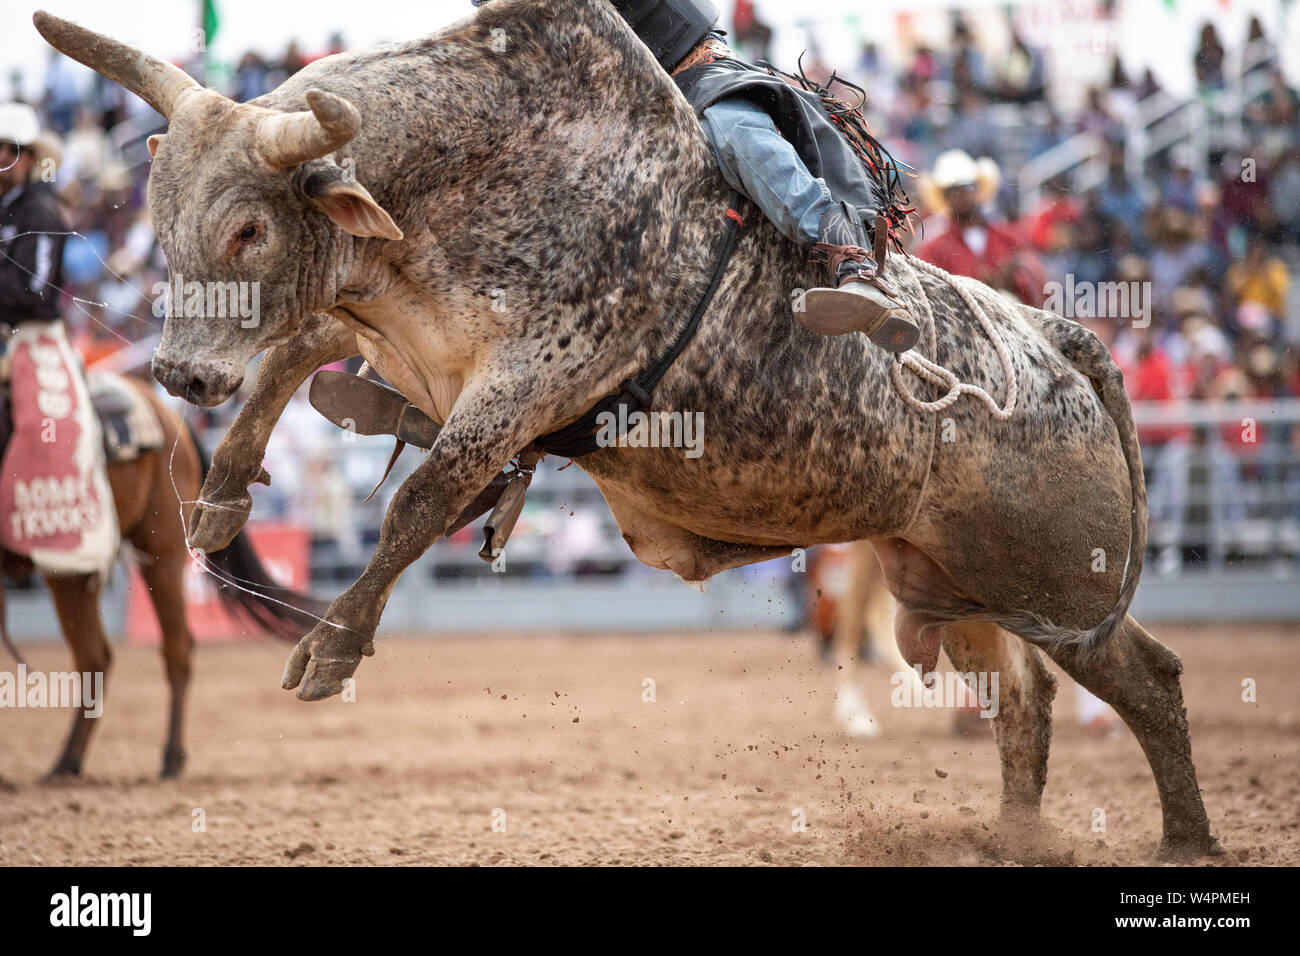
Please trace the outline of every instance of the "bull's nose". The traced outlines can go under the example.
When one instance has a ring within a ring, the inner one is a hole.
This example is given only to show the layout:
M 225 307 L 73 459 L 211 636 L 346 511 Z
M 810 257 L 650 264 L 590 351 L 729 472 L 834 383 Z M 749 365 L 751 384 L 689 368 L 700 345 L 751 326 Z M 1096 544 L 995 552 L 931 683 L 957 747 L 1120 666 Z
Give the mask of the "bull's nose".
M 219 404 L 236 391 L 243 380 L 243 374 L 230 363 L 219 363 L 215 365 L 202 364 L 187 360 L 174 361 L 156 352 L 151 363 L 152 373 L 157 381 L 166 388 L 168 392 L 193 404 L 208 406 Z
M 188 370 L 181 367 L 183 363 L 176 363 L 168 360 L 156 352 L 151 363 L 151 371 L 155 379 L 170 393 L 179 397 L 184 397 L 184 393 L 190 382 L 190 374 Z

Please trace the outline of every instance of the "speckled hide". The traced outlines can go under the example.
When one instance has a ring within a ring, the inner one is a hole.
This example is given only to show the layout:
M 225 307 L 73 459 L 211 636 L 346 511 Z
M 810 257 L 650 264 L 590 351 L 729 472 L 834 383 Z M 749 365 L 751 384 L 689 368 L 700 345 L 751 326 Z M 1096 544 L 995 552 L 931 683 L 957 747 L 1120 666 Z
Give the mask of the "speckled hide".
M 360 239 L 333 312 L 355 329 L 372 364 L 440 421 L 449 420 L 466 381 L 484 372 L 513 379 L 519 391 L 502 413 L 502 434 L 463 449 L 457 467 L 492 472 L 533 436 L 565 423 L 663 351 L 703 290 L 728 196 L 693 113 L 628 29 L 598 1 L 499 2 L 430 40 L 317 63 L 256 105 L 277 109 L 298 107 L 307 88 L 322 87 L 353 101 L 366 119 L 360 135 L 340 152 L 407 234 L 402 243 Z M 1115 425 L 1094 391 L 1043 328 L 1058 321 L 986 293 L 982 301 L 1011 346 L 1021 387 L 1019 410 L 1008 423 L 994 422 L 982 406 L 963 400 L 939 417 L 909 411 L 888 382 L 888 356 L 861 336 L 820 338 L 790 319 L 799 291 L 825 282 L 824 272 L 752 209 L 727 275 L 694 340 L 658 388 L 655 409 L 704 413 L 704 456 L 688 460 L 681 449 L 610 449 L 579 462 L 597 479 L 638 558 L 696 581 L 733 565 L 816 542 L 900 537 L 912 543 L 950 574 L 960 595 L 1001 615 L 1030 614 L 1069 628 L 1090 629 L 1117 607 L 1131 530 L 1130 474 Z M 923 322 L 924 352 L 999 397 L 1006 389 L 992 346 L 952 289 L 894 257 L 888 267 Z M 900 593 L 902 599 L 969 613 L 968 604 Z M 1097 548 L 1106 554 L 1105 572 L 1095 572 Z M 914 299 L 927 295 L 936 320 Z
M 500 0 L 428 39 L 320 59 L 269 95 L 243 106 L 197 88 L 179 96 L 148 185 L 150 209 L 173 272 L 200 281 L 260 280 L 262 311 L 258 326 L 169 317 L 154 371 L 176 393 L 211 405 L 237 388 L 245 361 L 267 346 L 285 349 L 304 336 L 339 346 L 316 313 L 326 312 L 356 335 L 360 350 L 382 374 L 446 427 L 414 487 L 438 486 L 439 514 L 417 532 L 426 546 L 493 473 L 536 436 L 567 423 L 666 349 L 706 285 L 729 194 L 692 112 L 665 73 L 604 0 Z M 1075 325 L 1012 304 L 982 287 L 979 296 L 1012 350 L 1021 391 L 1019 409 L 1006 423 L 965 399 L 939 416 L 909 410 L 889 383 L 888 356 L 861 336 L 819 337 L 791 320 L 802 291 L 825 282 L 824 271 L 752 209 L 725 278 L 694 339 L 657 389 L 655 410 L 704 414 L 703 455 L 689 459 L 682 448 L 609 448 L 581 461 L 599 484 L 637 557 L 695 582 L 730 567 L 818 542 L 875 539 L 896 597 L 924 623 L 987 616 L 1029 637 L 1054 641 L 1101 638 L 1122 618 L 1140 564 L 1143 498 L 1123 395 L 1105 408 L 1094 385 L 1117 375 L 1104 350 Z M 922 325 L 922 351 L 999 397 L 1007 388 L 992 347 L 952 288 L 894 256 L 886 266 Z M 361 118 L 359 131 L 332 153 L 281 170 L 259 153 L 268 122 L 304 108 L 313 89 L 352 103 Z M 354 180 L 363 188 L 344 210 L 321 199 L 322 187 Z M 402 239 L 381 238 L 372 221 L 390 216 Z M 245 222 L 258 234 L 248 246 L 237 238 Z

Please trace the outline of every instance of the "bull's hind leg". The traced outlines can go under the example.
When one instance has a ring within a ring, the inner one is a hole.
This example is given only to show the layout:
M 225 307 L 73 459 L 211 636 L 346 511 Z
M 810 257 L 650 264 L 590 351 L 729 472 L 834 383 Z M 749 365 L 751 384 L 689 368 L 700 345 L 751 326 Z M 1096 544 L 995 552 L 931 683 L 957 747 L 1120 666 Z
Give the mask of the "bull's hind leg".
M 1037 649 L 992 623 L 959 623 L 942 626 L 942 646 L 959 673 L 989 674 L 987 688 L 992 689 L 992 675 L 997 674 L 996 712 L 991 721 L 999 753 L 1003 778 L 1002 811 L 1004 817 L 1019 820 L 1037 820 L 1047 775 L 1047 766 L 1052 731 L 1051 708 L 1056 689 L 1056 681 Z
M 107 674 L 112 657 L 108 639 L 103 627 L 99 603 L 101 587 L 96 580 L 84 575 L 70 576 L 48 576 L 46 580 L 62 630 L 72 652 L 74 670 L 83 675 L 103 674 L 101 691 L 106 694 Z M 80 774 L 91 734 L 98 718 L 86 716 L 84 708 L 78 707 L 74 712 L 72 726 L 59 759 L 46 779 L 56 779 Z M 103 700 L 98 702 L 102 713 Z
M 1112 636 L 1092 651 L 1083 652 L 1067 646 L 1050 650 L 1051 657 L 1075 680 L 1112 706 L 1135 734 L 1152 768 L 1162 805 L 1163 833 L 1158 856 L 1168 860 L 1223 853 L 1211 832 L 1192 763 L 1190 738 L 1180 685 L 1181 661 L 1175 653 L 1151 637 L 1130 614 Z

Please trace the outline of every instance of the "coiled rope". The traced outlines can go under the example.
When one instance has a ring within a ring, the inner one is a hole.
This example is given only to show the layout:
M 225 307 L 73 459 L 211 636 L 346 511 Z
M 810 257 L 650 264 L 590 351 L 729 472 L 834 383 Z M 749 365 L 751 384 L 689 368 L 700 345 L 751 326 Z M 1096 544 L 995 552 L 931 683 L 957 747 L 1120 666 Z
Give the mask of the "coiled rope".
M 1018 395 L 1018 385 L 1010 353 L 998 330 L 971 292 L 966 277 L 954 276 L 936 265 L 908 255 L 910 265 L 946 282 L 959 294 L 994 346 L 1008 383 L 1005 406 L 1000 406 L 988 392 L 976 385 L 960 382 L 953 372 L 912 350 L 900 354 L 890 368 L 891 382 L 909 408 L 922 413 L 938 412 L 952 405 L 965 393 L 985 402 L 995 419 L 1007 420 L 1014 411 Z M 901 377 L 904 366 L 919 377 L 947 389 L 947 393 L 937 400 L 928 402 L 915 398 Z M 920 299 L 933 327 L 935 314 L 922 285 Z

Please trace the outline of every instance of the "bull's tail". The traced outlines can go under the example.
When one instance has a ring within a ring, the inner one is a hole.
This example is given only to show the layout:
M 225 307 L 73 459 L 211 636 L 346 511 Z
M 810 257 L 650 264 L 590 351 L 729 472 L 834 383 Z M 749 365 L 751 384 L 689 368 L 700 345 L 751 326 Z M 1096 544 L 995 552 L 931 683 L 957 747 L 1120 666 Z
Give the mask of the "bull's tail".
M 222 579 L 216 586 L 219 601 L 232 617 L 276 638 L 297 641 L 324 616 L 328 604 L 312 596 L 277 585 L 260 560 L 245 529 L 241 529 L 227 547 L 206 556 Z M 186 426 L 199 457 L 202 478 L 206 479 L 210 466 L 210 459 L 187 422 Z
M 1146 548 L 1148 514 L 1145 481 L 1137 432 L 1121 372 L 1106 347 L 1094 334 L 1071 320 L 1040 312 L 1034 316 L 1045 336 L 1091 384 L 1117 429 L 1129 474 L 1131 497 L 1130 538 L 1119 595 L 1112 611 L 1095 627 L 1082 631 L 1058 626 L 1033 615 L 997 616 L 997 623 L 1030 642 L 1049 646 L 1067 645 L 1083 653 L 1100 645 L 1118 628 L 1127 614 L 1139 582 Z

